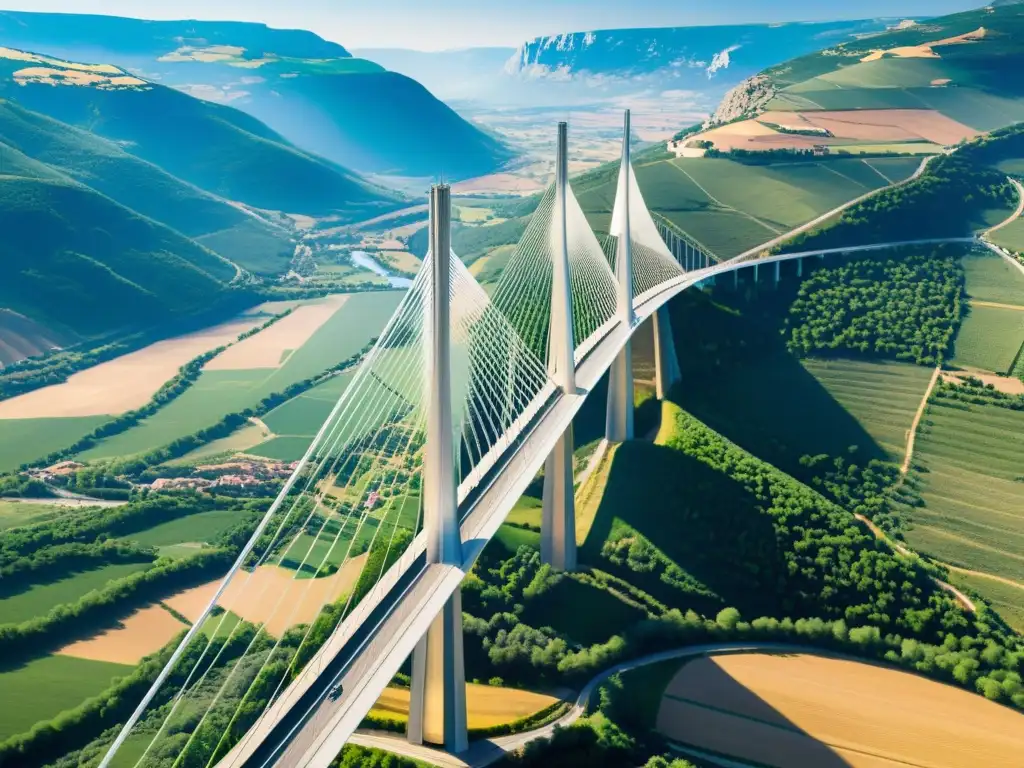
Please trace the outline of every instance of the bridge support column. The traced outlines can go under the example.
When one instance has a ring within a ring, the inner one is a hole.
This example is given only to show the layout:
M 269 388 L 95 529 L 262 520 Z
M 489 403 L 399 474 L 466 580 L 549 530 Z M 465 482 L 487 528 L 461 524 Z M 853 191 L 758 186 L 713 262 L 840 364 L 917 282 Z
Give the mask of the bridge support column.
M 426 376 L 427 430 L 423 474 L 424 529 L 427 536 L 427 563 L 462 566 L 463 558 L 458 514 L 451 398 L 450 304 L 450 187 L 436 184 L 430 192 L 430 237 L 432 257 L 431 289 L 434 300 L 429 303 L 426 321 Z M 408 733 L 409 742 L 443 744 L 454 753 L 464 751 L 468 744 L 462 628 L 461 593 L 456 590 L 414 650 Z
M 775 262 L 774 277 L 774 282 L 777 287 L 781 277 L 781 264 L 780 260 Z
M 545 465 L 541 535 L 541 558 L 543 563 L 551 565 L 555 570 L 572 571 L 576 566 L 576 548 L 573 456 L 574 444 L 571 424 L 559 438 Z
M 667 305 L 658 309 L 653 317 L 655 362 L 656 374 L 656 392 L 658 400 L 664 400 L 672 386 L 681 379 L 681 374 Z
M 567 393 L 576 392 L 570 264 L 567 237 L 566 205 L 568 181 L 567 125 L 563 122 L 558 124 L 555 212 L 554 216 L 552 301 L 549 332 L 549 369 L 554 383 Z M 544 478 L 541 541 L 541 561 L 559 570 L 574 570 L 576 563 L 575 519 L 572 425 L 560 437 L 546 462 Z
M 617 220 L 613 215 L 613 235 L 617 236 L 617 254 L 615 266 L 615 276 L 618 289 L 617 312 L 620 322 L 631 329 L 634 324 L 630 211 L 630 178 L 631 174 L 630 153 L 630 111 L 625 111 L 622 156 L 616 204 L 616 208 L 622 211 Z M 606 416 L 606 439 L 612 443 L 617 443 L 632 439 L 634 434 L 633 422 L 634 400 L 631 343 L 627 341 L 612 363 L 609 374 L 609 386 Z
M 803 259 L 801 258 L 796 260 L 797 264 L 796 263 L 797 271 L 797 277 L 800 278 L 803 276 Z
M 455 753 L 464 752 L 468 747 L 468 736 L 465 691 L 461 593 L 461 586 L 448 600 L 414 651 L 413 659 L 410 707 L 408 723 L 408 740 L 415 744 L 431 743 L 441 745 Z
M 758 281 L 759 277 L 759 266 L 760 265 L 755 262 L 754 267 L 754 281 L 755 285 Z
M 739 272 L 738 268 L 733 270 L 734 280 L 734 290 L 738 290 L 739 286 L 739 282 L 738 277 Z

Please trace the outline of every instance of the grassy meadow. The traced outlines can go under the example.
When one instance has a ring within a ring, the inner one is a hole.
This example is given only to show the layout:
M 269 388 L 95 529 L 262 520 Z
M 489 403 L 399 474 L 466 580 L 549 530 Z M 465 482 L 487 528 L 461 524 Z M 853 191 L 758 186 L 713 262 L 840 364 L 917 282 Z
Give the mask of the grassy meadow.
M 48 720 L 63 711 L 76 707 L 85 699 L 98 694 L 108 687 L 114 678 L 126 676 L 132 671 L 132 666 L 55 655 L 38 658 L 21 665 L 0 670 L 0 687 L 5 705 L 0 708 L 0 740 L 29 730 L 38 722 Z
M 951 571 L 949 582 L 964 591 L 978 594 L 1017 632 L 1024 634 L 1024 584 L 1017 587 L 983 576 Z
M 212 541 L 221 533 L 238 522 L 238 512 L 231 510 L 214 510 L 181 517 L 125 537 L 125 539 L 134 541 L 143 546 L 151 546 L 160 548 L 189 543 L 204 543 Z

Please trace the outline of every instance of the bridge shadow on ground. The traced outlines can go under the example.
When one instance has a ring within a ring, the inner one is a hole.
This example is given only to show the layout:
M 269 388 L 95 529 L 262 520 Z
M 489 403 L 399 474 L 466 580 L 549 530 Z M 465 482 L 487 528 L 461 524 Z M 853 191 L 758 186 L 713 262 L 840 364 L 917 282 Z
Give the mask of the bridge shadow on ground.
M 691 609 L 710 616 L 725 606 L 737 607 L 744 615 L 784 615 L 792 609 L 779 585 L 785 583 L 787 565 L 777 541 L 772 515 L 764 509 L 765 503 L 732 478 L 693 457 L 670 448 L 637 441 L 622 444 L 617 451 L 596 516 L 579 556 L 581 561 L 616 573 L 672 608 Z
M 809 481 L 808 472 L 798 461 L 805 455 L 847 456 L 855 445 L 858 465 L 887 454 L 855 419 L 786 347 L 782 332 L 785 315 L 794 297 L 797 284 L 784 280 L 776 291 L 762 286 L 758 295 L 750 285 L 744 295 L 721 289 L 711 297 L 699 291 L 687 291 L 669 304 L 682 378 L 670 395 L 671 400 L 716 431 L 753 454 L 801 480 Z
M 762 696 L 737 679 L 725 667 L 726 657 L 701 657 L 688 662 L 670 681 L 662 697 L 654 727 L 672 743 L 694 748 L 709 755 L 778 768 L 844 768 L 852 764 L 833 749 L 787 717 Z M 769 654 L 776 657 L 790 654 Z

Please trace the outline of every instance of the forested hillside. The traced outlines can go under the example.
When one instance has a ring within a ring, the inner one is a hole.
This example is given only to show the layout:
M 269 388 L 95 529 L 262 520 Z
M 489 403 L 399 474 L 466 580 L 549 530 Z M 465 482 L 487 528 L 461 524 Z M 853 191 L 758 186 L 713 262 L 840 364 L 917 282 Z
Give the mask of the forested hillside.
M 81 185 L 57 180 L 7 177 L 0 181 L 0 227 L 5 234 L 3 252 L 0 258 L 0 304 L 40 321 L 66 326 L 84 334 L 96 334 L 120 328 L 136 328 L 207 309 L 229 298 L 225 288 L 237 271 L 232 264 L 175 231 L 142 216 Z

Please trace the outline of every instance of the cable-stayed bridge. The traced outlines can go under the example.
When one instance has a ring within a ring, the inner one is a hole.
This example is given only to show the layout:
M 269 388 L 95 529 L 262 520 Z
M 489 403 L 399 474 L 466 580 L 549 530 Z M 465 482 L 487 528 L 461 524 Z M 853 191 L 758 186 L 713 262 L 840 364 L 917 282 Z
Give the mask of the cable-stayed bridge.
M 430 191 L 430 249 L 417 277 L 378 340 L 215 594 L 108 751 L 100 767 L 107 767 L 129 737 L 145 747 L 134 764 L 242 768 L 273 766 L 327 768 L 405 661 L 413 657 L 408 739 L 466 750 L 467 730 L 460 585 L 488 541 L 543 467 L 542 559 L 555 568 L 571 570 L 576 564 L 572 421 L 592 389 L 608 373 L 606 437 L 614 443 L 633 438 L 632 337 L 643 321 L 653 319 L 658 397 L 680 376 L 665 304 L 686 288 L 741 269 L 770 269 L 778 282 L 782 261 L 803 259 L 823 252 L 721 262 L 666 221 L 656 222 L 646 207 L 631 164 L 627 112 L 617 193 L 608 236 L 593 233 L 573 193 L 568 177 L 566 125 L 559 124 L 556 176 L 490 296 L 450 249 L 450 190 L 441 184 Z M 316 578 L 336 586 L 314 622 L 300 617 Z M 243 622 L 225 607 L 228 593 L 234 605 L 260 605 L 260 622 Z M 259 575 L 280 572 L 285 561 L 299 562 L 283 590 Z

